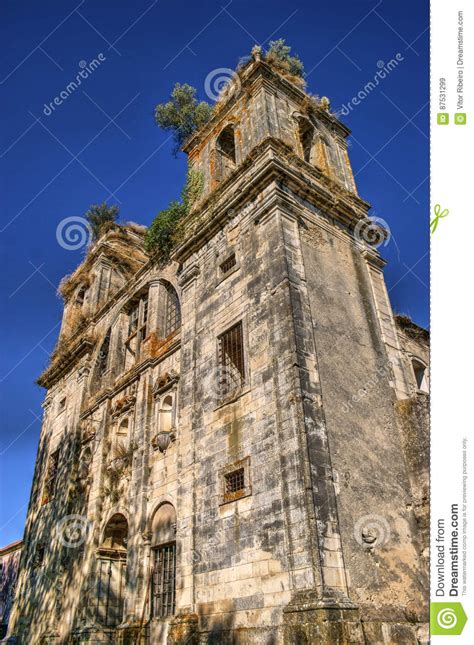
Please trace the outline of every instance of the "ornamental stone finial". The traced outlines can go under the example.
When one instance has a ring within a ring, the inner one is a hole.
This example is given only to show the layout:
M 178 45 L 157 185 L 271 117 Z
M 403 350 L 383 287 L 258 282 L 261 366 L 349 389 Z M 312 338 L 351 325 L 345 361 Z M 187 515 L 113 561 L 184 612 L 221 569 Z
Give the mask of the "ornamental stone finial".
M 251 51 L 252 57 L 253 57 L 255 61 L 257 61 L 261 60 L 262 48 L 260 45 L 254 45 L 254 46 Z
M 328 97 L 324 96 L 323 96 L 320 101 L 320 107 L 324 110 L 328 112 L 329 112 L 330 108 L 330 101 Z

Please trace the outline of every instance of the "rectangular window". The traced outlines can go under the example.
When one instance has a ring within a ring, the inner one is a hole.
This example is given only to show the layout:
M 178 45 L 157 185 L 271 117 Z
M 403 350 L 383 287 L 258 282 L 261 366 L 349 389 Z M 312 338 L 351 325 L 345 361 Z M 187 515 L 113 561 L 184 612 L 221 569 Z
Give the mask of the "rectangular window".
M 36 544 L 35 549 L 33 563 L 34 568 L 39 568 L 43 566 L 45 553 L 45 546 L 42 544 Z
M 242 498 L 252 494 L 252 490 L 250 480 L 250 457 L 245 458 L 226 466 L 219 471 L 220 504 L 225 504 L 230 502 L 234 502 Z
M 128 337 L 126 343 L 127 348 L 135 357 L 139 357 L 141 342 L 146 338 L 148 314 L 148 298 L 146 294 L 140 298 L 131 311 L 129 315 L 129 322 Z
M 235 267 L 237 263 L 235 253 L 233 253 L 225 259 L 220 265 L 221 276 L 224 276 L 229 272 Z
M 236 494 L 244 490 L 245 486 L 244 481 L 244 468 L 239 468 L 239 469 L 229 473 L 225 475 L 225 497 L 231 499 L 235 498 Z
M 58 406 L 58 414 L 59 414 L 65 410 L 66 406 L 66 397 L 64 397 L 59 401 Z
M 176 544 L 172 543 L 153 549 L 154 559 L 152 579 L 151 600 L 151 616 L 157 618 L 164 618 L 173 615 L 175 611 L 176 568 Z
M 164 336 L 167 337 L 181 326 L 181 317 L 179 299 L 173 287 L 167 287 L 166 296 L 166 310 L 165 331 Z
M 129 319 L 129 328 L 128 332 L 129 336 L 136 332 L 138 326 L 139 310 L 139 304 L 137 304 L 135 308 L 131 311 Z
M 57 450 L 50 455 L 48 462 L 45 480 L 44 484 L 43 493 L 42 504 L 46 504 L 54 497 L 57 477 L 59 458 L 60 452 L 61 451 Z
M 219 360 L 219 366 L 220 390 L 223 397 L 239 390 L 245 383 L 245 371 L 242 322 L 240 322 L 224 333 L 218 338 Z

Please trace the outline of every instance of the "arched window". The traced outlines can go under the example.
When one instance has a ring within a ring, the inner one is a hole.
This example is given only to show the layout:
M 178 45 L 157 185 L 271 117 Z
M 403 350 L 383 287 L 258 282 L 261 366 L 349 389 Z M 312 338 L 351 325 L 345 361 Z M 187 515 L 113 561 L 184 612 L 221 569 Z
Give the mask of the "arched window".
M 107 370 L 108 364 L 111 331 L 109 330 L 107 333 L 100 349 L 97 361 L 97 372 L 99 377 L 103 376 Z
M 181 315 L 179 299 L 175 289 L 171 284 L 166 284 L 166 305 L 165 303 L 166 310 L 164 336 L 167 337 L 181 327 Z
M 217 140 L 217 149 L 229 162 L 235 166 L 236 162 L 236 157 L 235 136 L 234 129 L 233 125 L 227 125 L 222 131 L 219 136 Z
M 152 558 L 151 601 L 150 606 L 152 618 L 163 618 L 172 616 L 175 612 L 176 578 L 176 513 L 172 504 L 164 503 L 156 510 L 152 524 Z
M 429 393 L 428 372 L 427 367 L 421 361 L 417 359 L 412 359 L 412 366 L 414 373 L 418 391 L 426 393 Z
M 121 623 L 123 619 L 125 573 L 127 552 L 128 522 L 122 514 L 115 514 L 109 521 L 104 531 L 102 542 L 98 555 L 97 619 L 101 625 L 114 627 Z
M 82 286 L 78 291 L 76 295 L 76 304 L 81 307 L 84 303 L 86 294 L 86 287 Z
M 307 118 L 299 118 L 299 138 L 303 154 L 303 157 L 306 162 L 311 162 L 312 158 L 312 151 L 314 136 L 314 128 Z
M 161 403 L 159 411 L 159 432 L 169 432 L 173 425 L 173 399 L 172 395 L 168 395 L 164 397 Z
M 79 481 L 84 482 L 88 479 L 93 458 L 92 452 L 90 448 L 91 447 L 87 447 L 81 455 L 78 467 L 78 471 L 77 475 Z

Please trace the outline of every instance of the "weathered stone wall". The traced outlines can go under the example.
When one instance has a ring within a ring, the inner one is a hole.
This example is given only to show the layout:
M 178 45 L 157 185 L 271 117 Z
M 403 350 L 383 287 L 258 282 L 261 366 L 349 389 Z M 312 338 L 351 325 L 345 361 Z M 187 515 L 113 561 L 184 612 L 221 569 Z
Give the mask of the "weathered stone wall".
M 7 636 L 9 621 L 14 601 L 22 548 L 23 544 L 21 540 L 12 544 L 6 546 L 0 549 L 0 640 Z
M 394 409 L 409 391 L 403 353 L 409 341 L 397 337 L 376 251 L 368 250 L 350 233 L 369 207 L 356 194 L 345 150 L 345 127 L 263 63 L 254 63 L 242 77 L 242 89 L 189 144 L 190 162 L 205 173 L 205 193 L 188 221 L 185 236 L 168 266 L 162 267 L 144 256 L 141 236 L 110 232 L 94 246 L 85 262 L 64 285 L 68 303 L 85 280 L 89 291 L 83 305 L 87 316 L 81 333 L 71 333 L 66 307 L 68 334 L 39 382 L 49 389 L 28 518 L 15 628 L 21 643 L 132 642 L 141 629 L 143 642 L 295 643 L 416 643 L 417 624 L 424 622 L 427 594 L 426 563 L 421 560 L 420 519 L 413 493 L 425 464 L 425 427 L 413 430 L 418 409 L 408 409 L 399 428 Z M 150 620 L 150 569 L 153 546 L 176 539 L 176 616 Z M 113 558 L 124 569 L 122 623 L 112 628 L 99 624 L 100 577 L 104 558 Z M 240 322 L 243 341 L 243 384 L 229 396 L 223 395 L 219 337 Z M 216 141 L 224 125 L 233 124 L 236 136 L 236 170 L 218 161 Z M 319 135 L 308 163 L 302 157 L 298 119 L 310 117 Z M 167 335 L 167 288 L 173 287 L 181 304 L 181 327 Z M 224 475 L 237 466 L 245 471 L 245 488 L 236 498 L 224 496 Z M 44 504 L 45 481 L 50 455 L 61 449 L 55 494 Z M 129 336 L 133 311 L 143 310 L 143 296 L 148 295 L 146 330 L 138 352 L 138 336 Z M 68 545 L 64 525 L 72 517 L 82 523 L 82 538 Z M 174 403 L 165 433 L 160 411 L 167 395 Z M 236 262 L 227 273 L 220 265 L 234 253 Z M 38 544 L 47 546 L 41 565 L 36 562 Z M 155 521 L 165 509 L 166 529 Z
M 183 369 L 192 351 L 195 374 L 182 385 L 180 401 L 184 433 L 187 417 L 192 424 L 194 463 L 192 478 L 183 493 L 183 521 L 193 527 L 191 552 L 194 556 L 193 597 L 203 630 L 211 632 L 252 627 L 271 629 L 279 621 L 275 618 L 291 597 L 291 558 L 299 560 L 294 572 L 301 586 L 312 585 L 311 554 L 297 543 L 304 539 L 307 520 L 302 483 L 296 476 L 298 450 L 291 401 L 294 390 L 286 314 L 289 310 L 288 296 L 280 293 L 282 249 L 276 220 L 256 225 L 248 218 L 241 220 L 237 214 L 214 241 L 188 260 L 190 265 L 199 261 L 200 274 L 183 294 L 184 308 L 188 297 L 194 300 L 194 316 L 183 324 Z M 247 367 L 246 385 L 235 400 L 221 401 L 218 388 L 217 337 L 239 320 L 243 320 Z M 251 495 L 230 504 L 221 504 L 219 473 L 221 469 L 250 456 Z M 219 276 L 219 263 L 231 247 L 236 251 L 238 268 L 223 281 Z
M 420 563 L 419 538 L 412 506 L 408 474 L 393 407 L 395 394 L 390 386 L 391 371 L 381 333 L 369 280 L 367 264 L 354 244 L 313 217 L 313 221 L 302 228 L 301 238 L 321 380 L 323 404 L 328 430 L 334 476 L 338 490 L 338 506 L 345 565 L 347 569 L 351 598 L 360 605 L 363 620 L 396 621 L 411 620 L 414 615 L 422 623 L 426 618 L 426 569 Z M 374 535 L 365 529 L 374 524 Z

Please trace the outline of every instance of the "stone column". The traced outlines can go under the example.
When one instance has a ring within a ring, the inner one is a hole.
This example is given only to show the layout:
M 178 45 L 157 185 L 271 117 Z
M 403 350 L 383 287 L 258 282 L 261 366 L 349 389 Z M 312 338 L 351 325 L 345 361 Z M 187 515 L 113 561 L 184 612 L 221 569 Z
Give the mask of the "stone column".
M 367 249 L 361 252 L 366 264 L 368 282 L 373 298 L 373 306 L 386 352 L 393 376 L 391 384 L 395 391 L 397 399 L 405 399 L 410 397 L 409 385 L 407 381 L 401 359 L 401 352 L 391 306 L 382 272 L 386 263 L 379 255 L 375 249 Z
M 196 320 L 196 291 L 200 273 L 198 265 L 191 259 L 180 277 L 182 322 L 181 335 L 181 375 L 179 383 L 179 410 L 177 426 L 178 460 L 178 471 L 180 475 L 180 484 L 177 502 L 177 531 L 176 535 L 177 549 L 177 578 L 181 581 L 176 592 L 176 616 L 170 624 L 170 634 L 181 632 L 183 620 L 194 623 L 198 620 L 193 613 L 195 605 L 194 588 L 193 556 L 195 547 L 194 542 L 194 512 L 195 453 L 194 430 L 195 388 Z
M 350 638 L 350 642 L 364 642 L 357 607 L 350 601 L 343 558 L 333 474 L 323 404 L 314 334 L 300 241 L 297 214 L 291 207 L 281 204 L 277 211 L 273 212 L 273 223 L 267 223 L 265 232 L 271 252 L 271 275 L 274 315 L 278 342 L 273 343 L 279 359 L 273 364 L 280 383 L 280 403 L 289 402 L 290 417 L 283 420 L 280 437 L 285 427 L 293 427 L 294 439 L 286 432 L 288 441 L 297 442 L 299 458 L 296 464 L 288 448 L 283 444 L 285 459 L 281 477 L 286 481 L 287 515 L 291 518 L 299 500 L 304 499 L 306 534 L 302 539 L 296 523 L 288 521 L 290 552 L 289 562 L 295 568 L 292 577 L 294 593 L 292 601 L 284 610 L 284 634 L 286 643 L 313 642 L 344 642 L 340 638 Z M 304 560 L 312 566 L 313 578 L 309 581 L 296 566 Z M 289 352 L 291 356 L 291 362 L 283 356 Z

